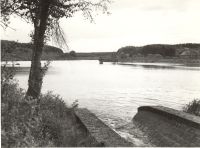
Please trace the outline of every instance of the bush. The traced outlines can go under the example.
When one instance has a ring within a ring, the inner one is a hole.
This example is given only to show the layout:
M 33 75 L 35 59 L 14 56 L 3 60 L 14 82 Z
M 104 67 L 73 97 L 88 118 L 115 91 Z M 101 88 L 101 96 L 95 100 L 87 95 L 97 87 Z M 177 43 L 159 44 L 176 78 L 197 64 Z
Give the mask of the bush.
M 91 146 L 96 146 L 96 144 L 90 136 L 85 128 L 83 128 L 81 124 L 77 118 L 74 112 L 74 107 L 67 106 L 60 96 L 52 94 L 51 92 L 40 96 L 39 100 L 32 100 L 28 98 L 25 98 L 25 91 L 19 88 L 17 82 L 13 80 L 13 76 L 9 70 L 6 71 L 2 68 L 1 91 L 2 94 L 1 99 L 1 127 L 2 147 L 39 147 L 46 146 L 44 147 L 53 146 Z M 5 73 L 10 73 L 10 77 L 4 77 L 9 75 Z
M 188 113 L 193 114 L 197 116 L 200 116 L 200 100 L 196 99 L 194 100 L 188 104 L 183 107 L 183 111 Z
M 71 57 L 76 57 L 76 52 L 74 51 L 70 51 L 69 54 Z

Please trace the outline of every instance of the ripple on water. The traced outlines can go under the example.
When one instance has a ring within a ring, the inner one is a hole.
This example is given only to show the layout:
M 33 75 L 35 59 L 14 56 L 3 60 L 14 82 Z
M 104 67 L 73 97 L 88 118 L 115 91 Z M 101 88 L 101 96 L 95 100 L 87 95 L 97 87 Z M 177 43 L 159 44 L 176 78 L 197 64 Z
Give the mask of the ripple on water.
M 199 67 L 197 68 L 188 67 L 179 65 L 154 63 L 152 67 L 152 63 L 146 63 L 147 66 L 141 66 L 145 63 L 133 63 L 140 66 L 124 65 L 113 65 L 109 62 L 99 66 L 98 61 L 54 61 L 45 76 L 43 86 L 42 92 L 46 92 L 48 90 L 52 90 L 56 93 L 61 95 L 66 102 L 72 103 L 75 99 L 79 99 L 79 106 L 88 108 L 104 121 L 108 125 L 114 129 L 123 125 L 128 124 L 136 113 L 139 106 L 150 105 L 162 105 L 176 109 L 181 109 L 182 106 L 195 98 L 200 96 L 200 78 Z M 28 73 L 19 73 L 15 75 L 19 82 L 20 87 L 27 89 Z M 19 62 L 21 67 L 30 65 L 30 62 Z M 125 129 L 120 131 L 123 136 L 124 133 L 131 134 L 135 133 L 129 133 L 125 126 Z M 172 66 L 175 68 L 166 68 L 162 69 L 162 66 Z

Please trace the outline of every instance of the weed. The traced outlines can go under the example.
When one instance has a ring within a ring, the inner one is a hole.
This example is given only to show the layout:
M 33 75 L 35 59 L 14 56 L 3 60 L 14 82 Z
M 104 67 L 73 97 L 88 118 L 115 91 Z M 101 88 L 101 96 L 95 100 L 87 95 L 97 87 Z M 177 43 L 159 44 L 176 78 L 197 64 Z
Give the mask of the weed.
M 196 99 L 193 100 L 193 101 L 183 107 L 183 111 L 188 113 L 193 114 L 197 116 L 200 116 L 200 100 Z

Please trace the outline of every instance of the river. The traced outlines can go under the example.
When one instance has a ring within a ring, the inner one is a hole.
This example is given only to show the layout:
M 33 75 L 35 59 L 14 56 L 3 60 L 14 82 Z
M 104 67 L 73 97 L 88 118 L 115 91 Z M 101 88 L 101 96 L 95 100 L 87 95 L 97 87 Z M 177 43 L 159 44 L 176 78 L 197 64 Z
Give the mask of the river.
M 149 105 L 161 105 L 180 110 L 186 104 L 192 100 L 200 97 L 200 67 L 191 67 L 175 64 L 168 64 L 164 63 L 160 64 L 156 63 L 133 63 L 119 64 L 107 63 L 101 64 L 97 61 L 52 61 L 44 79 L 42 92 L 53 91 L 53 93 L 59 94 L 68 105 L 72 104 L 76 100 L 78 100 L 79 107 L 85 107 L 89 109 L 93 112 L 107 124 L 114 129 L 129 122 L 137 112 L 137 108 L 140 106 Z M 26 89 L 28 78 L 30 62 L 24 62 L 18 62 L 22 68 L 16 75 L 16 78 L 19 82 L 20 87 Z

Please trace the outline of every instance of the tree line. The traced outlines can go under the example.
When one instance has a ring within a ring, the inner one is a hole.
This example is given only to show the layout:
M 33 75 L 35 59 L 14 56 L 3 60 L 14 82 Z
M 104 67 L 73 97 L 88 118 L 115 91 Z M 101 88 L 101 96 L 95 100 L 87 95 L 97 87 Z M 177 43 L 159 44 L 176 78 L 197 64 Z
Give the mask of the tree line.
M 185 44 L 168 45 L 162 44 L 158 44 L 142 46 L 143 47 L 128 46 L 120 48 L 117 52 L 119 55 L 122 54 L 129 54 L 129 56 L 131 56 L 139 54 L 143 56 L 146 56 L 150 54 L 158 54 L 164 57 L 174 57 L 178 55 L 180 51 L 181 50 L 185 48 L 198 50 L 199 52 L 200 48 L 200 44 L 187 43 Z

